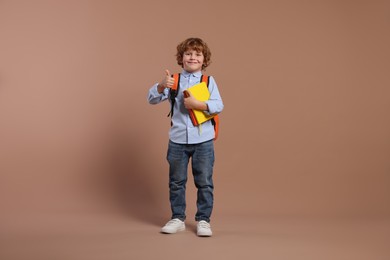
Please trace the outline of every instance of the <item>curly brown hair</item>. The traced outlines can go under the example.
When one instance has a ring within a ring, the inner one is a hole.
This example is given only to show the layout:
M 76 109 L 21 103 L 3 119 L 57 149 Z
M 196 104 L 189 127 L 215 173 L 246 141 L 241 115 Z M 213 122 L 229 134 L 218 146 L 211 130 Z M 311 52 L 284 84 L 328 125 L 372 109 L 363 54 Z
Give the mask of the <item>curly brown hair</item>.
M 184 53 L 188 50 L 194 50 L 198 52 L 202 52 L 204 57 L 204 61 L 202 66 L 202 70 L 203 70 L 210 65 L 211 61 L 211 52 L 207 45 L 202 39 L 198 38 L 189 38 L 181 42 L 177 47 L 177 52 L 176 57 L 178 65 L 182 66 L 183 68 L 183 57 Z

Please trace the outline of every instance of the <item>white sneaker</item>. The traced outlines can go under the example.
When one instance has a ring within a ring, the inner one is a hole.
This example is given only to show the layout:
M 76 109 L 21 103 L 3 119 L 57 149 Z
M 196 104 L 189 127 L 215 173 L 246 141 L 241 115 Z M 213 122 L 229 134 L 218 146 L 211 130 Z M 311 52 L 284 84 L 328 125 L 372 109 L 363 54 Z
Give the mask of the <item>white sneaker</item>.
M 212 234 L 211 227 L 209 223 L 203 220 L 202 220 L 198 222 L 197 227 L 197 235 L 200 236 L 204 237 L 208 237 L 212 236 Z
M 185 230 L 185 226 L 184 222 L 177 218 L 173 219 L 172 219 L 166 223 L 166 224 L 161 230 L 162 233 L 171 234 L 175 233 L 179 231 L 183 231 Z

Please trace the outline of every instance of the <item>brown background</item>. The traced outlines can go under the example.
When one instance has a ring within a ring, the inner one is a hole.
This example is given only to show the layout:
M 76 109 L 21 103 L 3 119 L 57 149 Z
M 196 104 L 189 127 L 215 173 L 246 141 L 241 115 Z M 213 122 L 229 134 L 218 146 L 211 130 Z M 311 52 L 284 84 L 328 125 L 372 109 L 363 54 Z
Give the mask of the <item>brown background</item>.
M 390 78 L 390 1 L 244 1 L 230 2 L 208 1 L 0 1 L 0 259 L 152 259 L 178 256 L 194 259 L 205 257 L 234 259 L 389 259 L 390 220 Z M 216 144 L 215 190 L 216 202 L 212 221 L 215 236 L 207 241 L 194 236 L 195 190 L 190 177 L 188 188 L 188 231 L 174 236 L 163 236 L 157 232 L 169 217 L 166 151 L 169 124 L 167 103 L 152 107 L 145 101 L 148 88 L 163 77 L 165 68 L 175 72 L 181 71 L 174 58 L 176 45 L 186 37 L 202 37 L 212 49 L 212 64 L 206 72 L 217 80 L 225 105 L 221 120 L 220 138 Z

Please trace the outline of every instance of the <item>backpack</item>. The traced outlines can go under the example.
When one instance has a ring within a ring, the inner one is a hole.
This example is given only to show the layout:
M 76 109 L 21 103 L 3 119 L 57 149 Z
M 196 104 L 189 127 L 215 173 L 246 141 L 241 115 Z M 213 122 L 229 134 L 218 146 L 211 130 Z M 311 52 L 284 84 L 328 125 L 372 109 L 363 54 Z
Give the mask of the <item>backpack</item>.
M 169 116 L 173 117 L 173 112 L 175 101 L 175 99 L 179 91 L 180 87 L 180 73 L 176 73 L 178 74 L 173 74 L 172 76 L 174 79 L 174 84 L 170 90 L 169 91 L 169 98 L 171 102 L 171 109 L 168 115 L 169 118 Z M 214 141 L 218 138 L 219 126 L 219 117 L 220 116 L 216 115 L 211 119 L 210 119 L 214 127 L 215 135 Z M 208 88 L 209 86 L 209 80 L 210 76 L 202 75 L 201 78 L 201 82 L 205 82 Z

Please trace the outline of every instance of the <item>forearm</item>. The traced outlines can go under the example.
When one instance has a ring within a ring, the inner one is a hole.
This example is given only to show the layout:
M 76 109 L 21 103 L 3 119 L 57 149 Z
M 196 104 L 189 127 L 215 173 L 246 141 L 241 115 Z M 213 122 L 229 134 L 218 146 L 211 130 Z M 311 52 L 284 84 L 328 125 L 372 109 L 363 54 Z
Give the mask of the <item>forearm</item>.
M 204 111 L 208 111 L 208 106 L 205 102 L 199 101 L 197 101 L 195 105 L 195 109 L 198 110 Z
M 221 112 L 223 110 L 224 106 L 224 105 L 221 99 L 217 100 L 210 100 L 206 101 L 208 108 L 207 112 L 210 114 L 217 114 Z
M 158 84 L 156 83 L 155 85 L 150 88 L 148 94 L 147 99 L 150 104 L 157 104 L 167 99 L 167 94 L 164 88 L 160 94 L 158 88 Z

